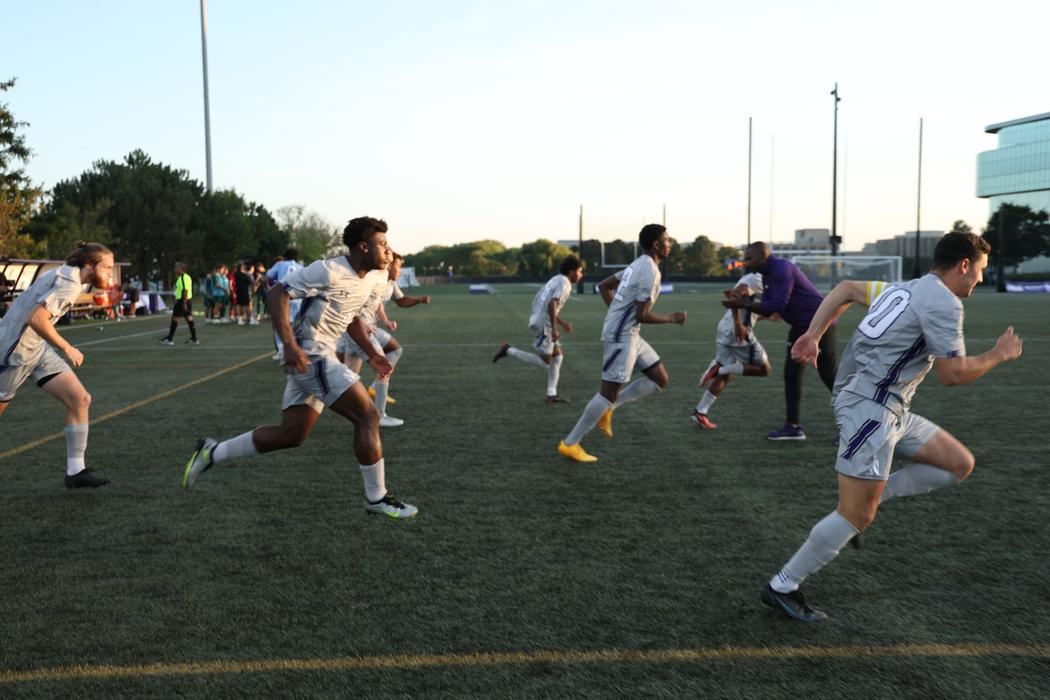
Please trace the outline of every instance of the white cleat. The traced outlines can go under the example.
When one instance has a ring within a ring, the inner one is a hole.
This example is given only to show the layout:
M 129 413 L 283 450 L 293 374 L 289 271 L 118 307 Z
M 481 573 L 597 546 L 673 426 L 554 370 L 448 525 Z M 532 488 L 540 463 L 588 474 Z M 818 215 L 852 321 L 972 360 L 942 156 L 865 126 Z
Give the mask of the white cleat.
M 404 425 L 404 420 L 393 417 L 384 414 L 380 416 L 379 425 L 382 427 L 398 427 Z
M 396 520 L 407 519 L 414 517 L 418 513 L 418 509 L 413 505 L 404 503 L 387 494 L 383 498 L 376 502 L 371 502 L 365 499 L 365 512 L 371 515 L 380 514 Z

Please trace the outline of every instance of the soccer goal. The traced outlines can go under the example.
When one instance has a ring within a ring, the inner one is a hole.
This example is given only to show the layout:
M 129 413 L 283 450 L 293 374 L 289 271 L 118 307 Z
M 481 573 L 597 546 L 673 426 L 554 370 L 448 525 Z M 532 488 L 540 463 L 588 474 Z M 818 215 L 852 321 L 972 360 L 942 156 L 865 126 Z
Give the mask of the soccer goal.
M 625 268 L 633 262 L 639 255 L 637 240 L 631 241 L 626 241 L 618 240 L 609 242 L 604 241 L 600 241 L 601 264 L 602 268 L 615 269 L 620 269 Z
M 848 255 L 839 256 L 821 255 L 801 255 L 790 259 L 818 288 L 829 289 L 840 280 L 867 280 L 894 283 L 902 280 L 902 256 L 870 256 Z

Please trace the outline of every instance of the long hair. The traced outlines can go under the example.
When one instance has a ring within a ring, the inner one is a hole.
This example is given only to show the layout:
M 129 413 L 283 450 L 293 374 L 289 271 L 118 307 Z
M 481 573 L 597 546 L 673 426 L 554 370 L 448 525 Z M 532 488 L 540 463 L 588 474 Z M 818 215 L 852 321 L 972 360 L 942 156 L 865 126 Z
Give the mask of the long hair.
M 87 264 L 96 264 L 101 260 L 104 255 L 113 255 L 112 251 L 104 245 L 99 243 L 87 243 L 82 241 L 77 243 L 75 249 L 71 255 L 66 259 L 65 264 L 74 267 L 80 268 Z

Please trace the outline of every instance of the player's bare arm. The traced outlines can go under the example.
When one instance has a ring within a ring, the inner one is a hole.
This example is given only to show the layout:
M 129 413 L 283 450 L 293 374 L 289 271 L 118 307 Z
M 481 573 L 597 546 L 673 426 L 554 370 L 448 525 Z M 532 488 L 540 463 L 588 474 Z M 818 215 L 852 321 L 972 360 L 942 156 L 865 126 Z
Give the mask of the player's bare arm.
M 810 325 L 806 332 L 798 338 L 792 348 L 792 360 L 817 367 L 818 345 L 820 340 L 832 322 L 844 313 L 847 308 L 854 303 L 866 303 L 866 281 L 845 280 L 839 283 L 823 300 L 815 313 Z
M 386 328 L 392 332 L 396 332 L 398 324 L 395 320 L 389 319 L 385 311 L 385 306 L 381 303 L 376 307 L 376 320 L 382 323 Z
M 558 312 L 558 299 L 551 299 L 547 307 L 547 312 L 550 320 L 551 334 L 551 340 L 558 341 L 560 337 L 558 326 L 560 325 L 565 328 L 566 332 L 571 332 L 571 325 L 564 323 L 560 318 Z
M 401 308 L 409 308 L 421 304 L 428 304 L 431 302 L 431 298 L 428 294 L 420 297 L 412 297 L 407 295 L 397 299 L 394 299 L 394 303 Z
M 290 298 L 286 290 L 280 285 L 274 285 L 267 294 L 267 307 L 270 314 L 273 328 L 283 344 L 284 352 L 283 365 L 287 371 L 294 371 L 301 374 L 306 372 L 309 365 L 308 358 L 296 341 L 290 322 Z
M 393 367 L 384 354 L 376 351 L 369 336 L 369 329 L 360 317 L 355 317 L 346 329 L 351 339 L 369 355 L 369 363 L 381 379 L 392 374 Z
M 979 355 L 936 359 L 934 365 L 940 380 L 945 386 L 961 385 L 975 381 L 992 369 L 1000 364 L 1018 359 L 1022 353 L 1022 341 L 1011 325 L 999 338 L 993 348 Z
M 601 297 L 607 307 L 611 304 L 616 289 L 619 285 L 620 281 L 615 275 L 603 279 L 598 286 L 598 290 Z
M 671 323 L 682 325 L 686 322 L 687 314 L 685 311 L 679 311 L 666 315 L 653 314 L 651 310 L 653 305 L 651 300 L 642 301 L 636 302 L 636 317 L 639 323 L 646 324 L 666 324 Z
M 51 324 L 51 313 L 41 304 L 29 319 L 28 324 L 31 329 L 46 342 L 65 354 L 73 367 L 79 367 L 83 362 L 83 354 L 62 337 Z

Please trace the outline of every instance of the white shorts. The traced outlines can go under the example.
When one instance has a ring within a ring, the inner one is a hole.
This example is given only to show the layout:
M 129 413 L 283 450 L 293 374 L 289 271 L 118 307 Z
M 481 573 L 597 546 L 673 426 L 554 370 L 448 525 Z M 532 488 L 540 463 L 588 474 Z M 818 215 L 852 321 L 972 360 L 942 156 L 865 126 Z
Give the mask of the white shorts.
M 551 327 L 548 325 L 538 329 L 530 327 L 534 334 L 533 346 L 541 355 L 552 355 L 555 347 L 560 347 L 560 341 L 557 341 L 552 338 Z
M 895 451 L 906 457 L 912 457 L 941 429 L 936 424 L 916 414 L 906 412 L 899 416 L 882 405 L 863 397 L 843 391 L 835 398 L 834 407 L 839 433 L 839 444 L 836 470 L 845 475 L 862 479 L 885 480 L 889 477 Z
M 296 405 L 307 405 L 319 414 L 325 406 L 330 406 L 354 384 L 359 380 L 359 376 L 335 358 L 335 357 L 309 357 L 311 362 L 305 373 L 291 373 L 287 375 L 286 384 L 282 400 L 282 411 Z
M 602 371 L 601 376 L 602 380 L 622 384 L 628 382 L 637 364 L 641 371 L 646 371 L 660 362 L 660 358 L 650 345 L 638 335 L 631 335 L 628 340 L 621 342 L 604 342 Z
M 35 362 L 28 364 L 9 366 L 0 371 L 0 402 L 7 402 L 14 398 L 18 388 L 31 376 L 37 382 L 67 371 L 72 371 L 70 367 L 50 345 L 45 344 L 39 359 Z
M 367 362 L 370 356 L 355 343 L 350 337 L 348 333 L 344 333 L 338 341 L 336 350 L 344 355 L 344 358 L 355 356 Z M 388 342 L 390 335 L 377 329 L 368 336 L 373 348 L 380 354 L 384 354 L 383 347 L 386 343 L 380 340 L 380 338 L 376 335 L 383 332 Z
M 754 365 L 761 366 L 768 362 L 767 354 L 762 346 L 757 340 L 747 345 L 730 345 L 716 342 L 716 350 L 715 361 L 722 366 L 737 362 Z

